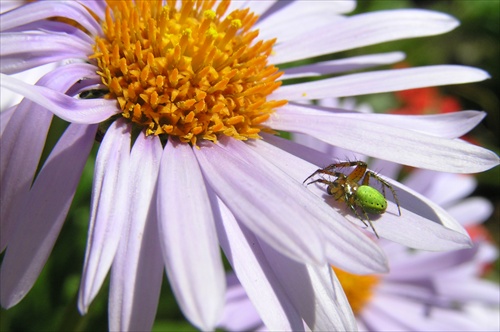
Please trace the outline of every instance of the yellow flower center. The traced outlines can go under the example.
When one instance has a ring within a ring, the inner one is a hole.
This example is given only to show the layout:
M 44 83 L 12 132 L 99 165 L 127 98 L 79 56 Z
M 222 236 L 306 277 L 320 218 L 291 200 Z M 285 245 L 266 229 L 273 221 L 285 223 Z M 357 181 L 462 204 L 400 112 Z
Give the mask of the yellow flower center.
M 354 314 L 357 315 L 361 312 L 372 296 L 373 290 L 379 281 L 379 277 L 372 275 L 357 275 L 346 272 L 337 268 L 333 268 L 334 271 L 340 282 L 350 304 Z
M 234 11 L 224 16 L 230 1 L 221 1 L 215 8 L 215 0 L 182 1 L 180 5 L 174 0 L 163 6 L 163 1 L 108 1 L 105 21 L 102 25 L 104 37 L 97 37 L 92 58 L 96 59 L 99 69 L 98 73 L 109 90 L 108 98 L 116 98 L 123 116 L 145 130 L 147 135 L 177 135 L 181 141 L 196 144 L 197 139 L 217 140 L 217 136 L 222 134 L 243 140 L 250 138 L 259 138 L 258 132 L 265 128 L 262 124 L 276 108 L 284 105 L 287 101 L 267 101 L 266 97 L 279 87 L 282 82 L 276 81 L 282 74 L 276 67 L 266 64 L 275 40 L 263 41 L 254 41 L 258 34 L 258 30 L 250 30 L 258 18 L 247 9 Z

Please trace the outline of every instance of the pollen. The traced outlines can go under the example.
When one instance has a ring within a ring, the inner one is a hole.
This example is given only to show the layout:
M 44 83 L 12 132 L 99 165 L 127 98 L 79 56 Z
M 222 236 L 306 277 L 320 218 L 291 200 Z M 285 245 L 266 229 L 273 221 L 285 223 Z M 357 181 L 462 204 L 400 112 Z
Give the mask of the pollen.
M 370 300 L 374 289 L 379 282 L 379 277 L 374 275 L 357 275 L 349 273 L 337 268 L 333 268 L 338 279 L 345 293 L 351 307 L 353 311 L 354 315 L 358 315 Z
M 260 130 L 270 130 L 263 124 L 277 108 L 286 104 L 286 100 L 267 100 L 268 96 L 281 85 L 279 78 L 282 74 L 277 67 L 267 64 L 275 40 L 263 41 L 257 39 L 259 31 L 251 29 L 259 17 L 246 9 L 238 9 L 226 14 L 230 1 L 217 2 L 209 0 L 187 1 L 118 1 L 107 1 L 106 19 L 102 23 L 103 35 L 96 38 L 92 57 L 98 63 L 98 73 L 109 90 L 107 97 L 116 99 L 122 116 L 141 128 L 149 135 L 171 135 L 179 137 L 181 141 L 193 144 L 202 139 L 216 142 L 219 135 L 227 135 L 242 140 L 259 138 Z

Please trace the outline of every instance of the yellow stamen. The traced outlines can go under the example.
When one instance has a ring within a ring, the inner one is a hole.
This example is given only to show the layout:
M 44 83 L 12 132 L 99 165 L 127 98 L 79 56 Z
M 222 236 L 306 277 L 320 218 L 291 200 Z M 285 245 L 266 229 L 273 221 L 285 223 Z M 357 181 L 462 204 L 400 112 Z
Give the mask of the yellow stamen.
M 355 315 L 359 314 L 371 298 L 374 289 L 379 281 L 379 277 L 372 275 L 354 275 L 337 268 L 333 268 L 337 277 L 339 280 Z
M 282 84 L 277 80 L 281 75 L 277 68 L 267 63 L 267 58 L 272 52 L 274 41 L 255 41 L 259 30 L 250 30 L 258 17 L 247 9 L 234 11 L 224 16 L 230 1 L 222 1 L 215 7 L 215 1 L 182 1 L 181 6 L 176 6 L 176 1 L 168 1 L 166 6 L 162 6 L 163 1 L 108 1 L 105 20 L 102 24 L 104 36 L 96 38 L 92 58 L 96 59 L 102 81 L 109 89 L 109 98 L 116 98 L 121 109 L 123 117 L 144 128 L 147 135 L 176 135 L 182 141 L 194 144 L 200 139 L 216 141 L 219 134 L 228 135 L 238 139 L 260 138 L 259 132 L 266 128 L 262 125 L 276 108 L 285 105 L 286 101 L 267 101 L 266 97 Z

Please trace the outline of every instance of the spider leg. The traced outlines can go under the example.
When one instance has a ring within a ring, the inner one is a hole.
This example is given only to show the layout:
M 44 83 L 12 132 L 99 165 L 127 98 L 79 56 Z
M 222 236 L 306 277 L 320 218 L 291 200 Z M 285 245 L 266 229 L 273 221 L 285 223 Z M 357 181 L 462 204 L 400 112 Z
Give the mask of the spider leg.
M 367 219 L 366 219 L 370 225 L 371 228 L 378 239 L 380 238 L 377 232 L 374 227 L 373 223 L 372 222 L 368 217 L 366 212 L 363 210 L 364 213 Z M 366 226 L 366 223 L 365 224 Z
M 356 206 L 350 205 L 349 206 L 350 208 L 358 218 L 361 222 L 362 221 L 365 226 L 367 227 L 370 225 L 364 220 L 369 220 L 367 216 L 366 217 L 365 219 L 362 218 L 361 215 L 360 215 L 355 207 Z M 365 214 L 366 216 L 366 213 Z
M 399 201 L 396 193 L 392 186 L 391 187 L 390 183 L 385 180 L 375 173 L 375 172 L 368 170 L 365 175 L 364 179 L 363 180 L 363 185 L 369 185 L 369 179 L 371 175 L 374 178 L 382 184 L 382 192 L 385 198 L 386 196 L 385 191 L 385 187 L 389 188 L 396 202 L 398 208 L 399 216 L 401 216 L 401 213 Z
M 343 167 L 352 166 L 356 166 L 352 172 L 347 177 L 348 181 L 359 182 L 365 174 L 367 169 L 367 165 L 365 162 L 359 161 L 355 161 L 353 162 L 348 162 L 344 163 Z
M 340 172 L 331 171 L 326 168 L 322 169 L 319 169 L 317 170 L 304 180 L 303 183 L 304 183 L 309 179 L 313 177 L 318 174 L 324 174 L 335 177 L 339 177 L 344 176 L 344 174 Z M 308 183 L 308 185 L 312 183 L 317 182 L 315 181 Z
M 373 231 L 377 238 L 380 238 L 377 232 L 374 227 L 374 226 L 372 222 L 369 218 L 368 215 L 364 209 L 360 206 L 361 211 L 362 210 L 364 216 L 364 220 L 358 212 L 354 204 L 348 204 L 350 208 L 358 218 L 358 219 L 362 221 L 362 222 L 366 227 L 370 227 Z
M 304 183 L 309 179 L 314 176 L 318 174 L 326 174 L 332 176 L 337 176 L 342 173 L 334 171 L 338 168 L 343 168 L 357 166 L 351 173 L 348 178 L 349 180 L 353 180 L 356 182 L 358 182 L 366 171 L 367 165 L 365 162 L 359 161 L 347 161 L 345 162 L 333 163 L 321 169 L 317 170 L 304 180 L 303 183 Z
M 325 179 L 318 179 L 314 180 L 306 184 L 309 185 L 315 183 L 322 183 L 327 185 L 331 185 L 332 183 L 332 182 Z

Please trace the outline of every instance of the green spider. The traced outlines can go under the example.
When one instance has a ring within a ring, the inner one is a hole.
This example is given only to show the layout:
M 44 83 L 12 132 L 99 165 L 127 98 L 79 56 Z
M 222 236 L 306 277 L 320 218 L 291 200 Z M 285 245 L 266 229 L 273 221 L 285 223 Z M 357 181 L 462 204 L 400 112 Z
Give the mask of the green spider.
M 332 164 L 322 169 L 317 170 L 304 180 L 304 183 L 317 174 L 325 174 L 337 178 L 333 181 L 322 178 L 311 181 L 307 185 L 314 183 L 321 183 L 327 186 L 326 190 L 328 194 L 333 196 L 336 201 L 344 202 L 355 214 L 363 223 L 366 227 L 370 226 L 378 239 L 379 237 L 371 221 L 368 216 L 368 213 L 373 214 L 384 214 L 387 208 L 387 202 L 385 196 L 385 186 L 390 189 L 398 207 L 399 216 L 401 216 L 400 205 L 395 191 L 389 183 L 374 172 L 367 169 L 367 163 L 360 161 L 346 161 Z M 370 176 L 374 178 L 382 184 L 382 193 L 369 185 Z M 348 175 L 335 170 L 339 168 L 352 167 L 355 166 L 354 170 Z M 363 217 L 359 214 L 357 207 L 362 211 Z M 362 179 L 361 185 L 358 183 Z

